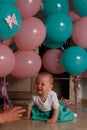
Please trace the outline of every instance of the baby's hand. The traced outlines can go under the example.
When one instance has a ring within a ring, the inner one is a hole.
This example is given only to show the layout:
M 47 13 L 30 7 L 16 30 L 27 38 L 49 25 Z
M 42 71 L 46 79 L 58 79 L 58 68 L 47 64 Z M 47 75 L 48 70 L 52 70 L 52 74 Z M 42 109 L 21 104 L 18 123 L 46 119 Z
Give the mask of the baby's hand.
M 27 116 L 26 119 L 27 120 L 31 120 L 32 119 L 31 116 Z
M 45 122 L 48 124 L 53 124 L 57 122 L 52 118 L 51 118 Z

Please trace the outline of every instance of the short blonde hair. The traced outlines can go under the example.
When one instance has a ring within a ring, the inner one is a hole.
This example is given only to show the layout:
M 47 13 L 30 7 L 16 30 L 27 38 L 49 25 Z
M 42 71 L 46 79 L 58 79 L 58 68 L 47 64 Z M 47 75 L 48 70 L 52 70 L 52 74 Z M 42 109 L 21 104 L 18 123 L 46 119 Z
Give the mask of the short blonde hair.
M 50 82 L 53 86 L 53 75 L 49 72 L 42 72 L 40 73 L 39 73 L 36 79 L 36 81 L 38 77 L 41 76 L 49 76 Z

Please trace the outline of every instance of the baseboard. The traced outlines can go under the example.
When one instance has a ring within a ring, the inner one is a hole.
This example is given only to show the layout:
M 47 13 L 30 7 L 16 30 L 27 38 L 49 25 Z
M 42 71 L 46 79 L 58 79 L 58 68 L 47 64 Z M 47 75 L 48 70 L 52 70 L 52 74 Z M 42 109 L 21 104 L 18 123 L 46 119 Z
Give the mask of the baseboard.
M 78 103 L 85 107 L 87 107 L 87 99 L 78 99 Z

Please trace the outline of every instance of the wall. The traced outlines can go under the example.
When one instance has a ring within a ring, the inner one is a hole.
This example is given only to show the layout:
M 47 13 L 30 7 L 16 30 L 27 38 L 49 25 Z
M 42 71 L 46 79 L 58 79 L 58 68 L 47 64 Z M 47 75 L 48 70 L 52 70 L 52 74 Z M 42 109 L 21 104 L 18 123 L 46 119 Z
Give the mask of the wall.
M 80 85 L 81 83 L 81 87 L 79 91 L 78 92 L 78 98 L 81 99 L 86 99 L 87 101 L 87 78 L 81 78 Z
M 9 82 L 8 86 L 7 84 L 7 89 L 10 99 L 15 100 L 17 103 L 22 104 L 20 103 L 25 104 L 28 103 L 25 101 L 28 101 L 31 95 L 31 93 L 35 79 L 36 78 L 21 79 L 17 79 L 11 76 L 8 76 L 6 79 L 7 82 Z M 57 78 L 53 80 L 55 80 L 54 89 L 57 93 L 59 98 L 61 98 L 63 93 L 63 97 L 64 97 L 68 99 L 67 97 L 70 95 L 68 95 L 69 89 L 68 90 L 69 82 L 67 78 L 67 80 L 59 78 L 57 79 Z M 81 86 L 81 87 L 78 91 L 78 97 L 79 99 L 83 99 L 87 100 L 87 80 L 86 78 L 82 78 L 80 82 Z M 73 91 L 74 91 L 74 87 L 72 89 L 73 84 L 74 86 L 73 82 L 73 79 L 71 79 L 72 81 L 70 82 L 72 82 L 70 86 L 71 86 L 71 91 Z M 74 100 L 73 97 L 74 99 L 74 94 L 71 92 L 71 96 L 70 94 L 71 98 L 69 98 Z M 0 91 L 2 86 L 1 81 L 4 79 L 0 78 Z M 1 90 L 0 92 L 0 96 L 2 99 Z M 66 81 L 68 82 L 65 82 Z
M 16 103 L 14 104 L 19 104 L 26 105 L 31 95 L 32 87 L 32 79 L 31 78 L 23 79 L 17 79 L 11 76 L 7 76 L 6 79 L 7 83 L 8 81 L 9 83 L 6 88 L 7 88 L 7 90 L 10 100 L 14 101 Z M 0 98 L 4 98 L 2 96 L 1 90 L 2 86 L 1 82 L 3 81 L 3 78 L 0 78 Z

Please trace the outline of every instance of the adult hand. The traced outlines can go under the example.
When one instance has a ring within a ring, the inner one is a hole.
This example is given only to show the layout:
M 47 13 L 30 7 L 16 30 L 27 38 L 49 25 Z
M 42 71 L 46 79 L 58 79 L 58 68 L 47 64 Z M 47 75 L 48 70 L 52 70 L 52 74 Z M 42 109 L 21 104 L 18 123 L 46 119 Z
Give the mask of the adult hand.
M 16 107 L 11 108 L 7 110 L 0 114 L 0 123 L 12 122 L 15 121 L 20 120 L 23 114 L 23 112 L 27 111 L 20 106 L 16 106 Z

